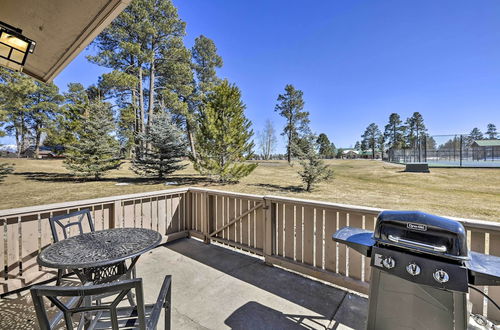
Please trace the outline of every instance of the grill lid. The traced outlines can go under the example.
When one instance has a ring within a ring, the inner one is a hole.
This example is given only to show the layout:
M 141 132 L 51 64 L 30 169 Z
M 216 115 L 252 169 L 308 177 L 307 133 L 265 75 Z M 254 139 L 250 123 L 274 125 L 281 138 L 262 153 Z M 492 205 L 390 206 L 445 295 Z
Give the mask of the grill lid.
M 374 238 L 377 245 L 389 245 L 424 253 L 456 260 L 465 260 L 469 259 L 467 244 L 466 232 L 462 224 L 457 221 L 417 211 L 383 211 L 378 215 L 374 233 Z

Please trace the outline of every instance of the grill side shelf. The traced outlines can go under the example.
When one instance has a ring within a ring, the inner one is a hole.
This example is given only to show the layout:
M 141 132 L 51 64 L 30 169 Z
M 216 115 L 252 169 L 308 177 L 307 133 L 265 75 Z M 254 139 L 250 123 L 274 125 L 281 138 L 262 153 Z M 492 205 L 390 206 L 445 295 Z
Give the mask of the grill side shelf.
M 336 242 L 344 244 L 365 256 L 370 258 L 372 246 L 376 243 L 373 239 L 373 232 L 368 230 L 363 229 L 354 227 L 343 227 L 334 234 L 332 235 L 332 239 Z
M 491 285 L 496 286 L 500 285 L 500 257 L 489 255 L 484 254 L 471 251 L 470 256 L 471 258 L 467 265 L 469 270 L 469 280 L 471 284 L 476 285 Z

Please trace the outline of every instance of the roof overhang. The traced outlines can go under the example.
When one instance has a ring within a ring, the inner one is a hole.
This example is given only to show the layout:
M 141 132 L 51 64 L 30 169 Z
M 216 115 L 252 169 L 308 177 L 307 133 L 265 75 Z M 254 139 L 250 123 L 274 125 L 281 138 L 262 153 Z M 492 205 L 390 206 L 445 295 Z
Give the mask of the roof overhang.
M 23 30 L 22 34 L 36 42 L 36 47 L 34 53 L 28 56 L 23 72 L 41 81 L 47 82 L 53 79 L 105 28 L 111 23 L 114 18 L 122 12 L 132 0 L 2 0 L 0 7 L 0 20 L 8 24 Z

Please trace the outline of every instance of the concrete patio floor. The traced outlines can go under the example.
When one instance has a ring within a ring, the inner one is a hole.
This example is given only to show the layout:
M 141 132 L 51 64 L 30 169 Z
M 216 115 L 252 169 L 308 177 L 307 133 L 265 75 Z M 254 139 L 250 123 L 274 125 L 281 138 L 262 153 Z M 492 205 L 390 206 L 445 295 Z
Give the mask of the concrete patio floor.
M 268 266 L 260 259 L 212 244 L 208 245 L 193 239 L 182 239 L 157 248 L 142 256 L 137 265 L 137 276 L 143 278 L 146 304 L 154 302 L 165 275 L 172 274 L 172 329 L 365 329 L 368 302 L 365 298 L 275 267 Z M 33 321 L 35 316 L 28 295 L 0 300 L 0 328 L 7 326 L 1 321 L 9 319 L 8 329 L 24 328 Z M 13 328 L 13 322 L 17 318 L 16 324 Z

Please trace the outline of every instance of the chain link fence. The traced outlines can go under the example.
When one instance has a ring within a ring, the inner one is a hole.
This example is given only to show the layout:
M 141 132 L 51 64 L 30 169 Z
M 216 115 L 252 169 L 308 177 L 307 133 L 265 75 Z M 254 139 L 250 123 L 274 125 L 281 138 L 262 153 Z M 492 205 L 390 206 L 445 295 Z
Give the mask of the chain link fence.
M 409 146 L 387 150 L 387 157 L 389 161 L 403 164 L 419 162 L 427 162 L 430 167 L 500 167 L 500 139 L 475 139 L 468 135 L 457 134 L 455 135 L 440 135 L 426 136 L 414 140 Z

